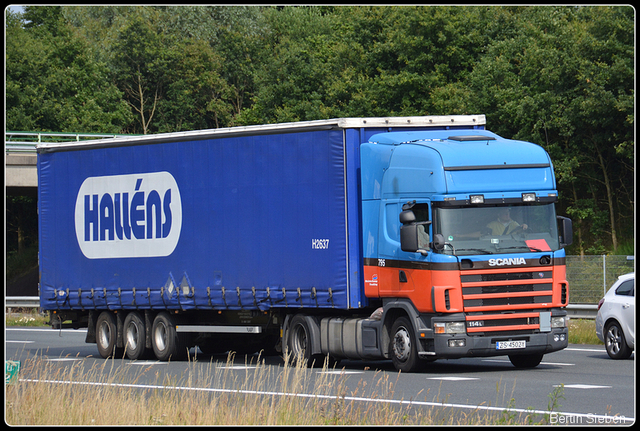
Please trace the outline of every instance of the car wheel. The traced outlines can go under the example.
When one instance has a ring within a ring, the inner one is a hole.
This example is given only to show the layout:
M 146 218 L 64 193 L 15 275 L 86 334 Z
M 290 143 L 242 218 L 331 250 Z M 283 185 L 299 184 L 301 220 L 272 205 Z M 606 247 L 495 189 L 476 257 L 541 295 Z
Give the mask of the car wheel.
M 630 357 L 631 353 L 631 349 L 628 347 L 624 333 L 618 322 L 612 321 L 606 325 L 605 332 L 604 330 L 605 345 L 608 355 L 613 359 L 625 359 Z

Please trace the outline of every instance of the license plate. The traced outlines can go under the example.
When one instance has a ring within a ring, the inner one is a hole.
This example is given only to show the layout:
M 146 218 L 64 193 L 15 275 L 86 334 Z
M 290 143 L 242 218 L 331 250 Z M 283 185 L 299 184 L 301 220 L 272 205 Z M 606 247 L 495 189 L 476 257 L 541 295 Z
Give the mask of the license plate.
M 496 349 L 498 350 L 511 349 L 516 349 L 525 348 L 526 346 L 526 341 L 524 340 L 518 340 L 514 341 L 505 341 L 497 342 L 496 345 Z

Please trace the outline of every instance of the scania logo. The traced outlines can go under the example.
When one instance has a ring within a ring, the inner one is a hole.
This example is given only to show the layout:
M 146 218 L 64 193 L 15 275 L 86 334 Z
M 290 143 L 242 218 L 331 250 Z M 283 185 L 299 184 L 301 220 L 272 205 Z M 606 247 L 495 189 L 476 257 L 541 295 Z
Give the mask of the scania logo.
M 176 247 L 180 234 L 182 222 L 182 210 L 180 193 L 174 177 L 169 172 L 153 172 L 149 173 L 94 177 L 86 178 L 78 192 L 75 208 L 75 227 L 77 239 L 83 254 L 89 259 L 140 257 L 157 257 L 170 255 Z
M 527 264 L 525 258 L 519 257 L 521 258 L 505 258 L 489 259 L 489 265 L 492 266 L 516 265 L 523 265 Z

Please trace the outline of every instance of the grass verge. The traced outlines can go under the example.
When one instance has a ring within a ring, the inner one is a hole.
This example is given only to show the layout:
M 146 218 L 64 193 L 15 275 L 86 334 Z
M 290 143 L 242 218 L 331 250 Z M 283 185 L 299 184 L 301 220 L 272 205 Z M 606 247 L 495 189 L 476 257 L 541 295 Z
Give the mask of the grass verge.
M 160 365 L 134 365 L 129 360 L 117 366 L 112 360 L 97 361 L 87 369 L 87 362 L 80 360 L 65 366 L 33 356 L 24 362 L 19 381 L 6 385 L 5 420 L 10 425 L 364 425 L 488 425 L 547 424 L 549 419 L 543 415 L 508 409 L 516 402 L 512 397 L 505 408 L 492 411 L 477 409 L 464 412 L 447 407 L 435 395 L 432 405 L 392 402 L 396 382 L 387 372 L 376 373 L 373 379 L 359 381 L 356 387 L 347 385 L 345 373 L 312 372 L 303 364 L 273 368 L 260 359 L 242 371 L 234 370 L 231 355 L 226 362 L 208 363 L 191 362 L 183 376 L 170 376 L 159 371 Z M 496 404 L 501 392 L 504 399 L 506 391 L 498 382 Z M 152 384 L 141 384 L 150 375 Z

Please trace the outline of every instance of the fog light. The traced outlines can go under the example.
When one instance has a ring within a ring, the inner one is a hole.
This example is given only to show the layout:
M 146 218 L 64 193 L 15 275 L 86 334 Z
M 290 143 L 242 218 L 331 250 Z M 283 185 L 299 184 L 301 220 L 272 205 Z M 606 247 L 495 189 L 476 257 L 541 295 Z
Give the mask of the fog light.
M 525 202 L 535 202 L 536 198 L 536 194 L 534 193 L 523 193 L 522 196 L 522 201 Z
M 452 339 L 448 340 L 448 346 L 451 347 L 465 347 L 466 345 L 466 340 L 464 339 Z

